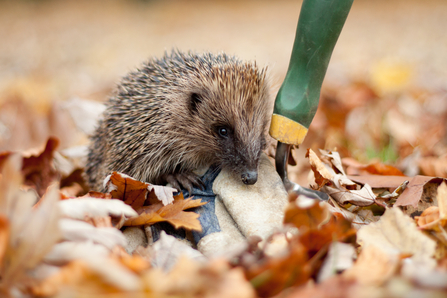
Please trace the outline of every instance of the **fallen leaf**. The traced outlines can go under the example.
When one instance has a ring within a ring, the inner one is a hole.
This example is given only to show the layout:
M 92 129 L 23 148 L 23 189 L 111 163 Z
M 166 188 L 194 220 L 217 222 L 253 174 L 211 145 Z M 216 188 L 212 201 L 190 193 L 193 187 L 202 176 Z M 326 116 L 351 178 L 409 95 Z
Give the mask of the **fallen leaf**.
M 17 287 L 28 280 L 27 275 L 29 270 L 35 267 L 61 238 L 61 234 L 57 224 L 60 217 L 60 212 L 57 205 L 59 198 L 59 192 L 57 187 L 51 187 L 38 208 L 31 208 L 36 199 L 34 192 L 24 192 L 19 189 L 22 179 L 20 171 L 22 158 L 17 154 L 9 157 L 5 162 L 2 171 L 2 177 L 0 183 L 0 204 L 2 212 L 9 219 L 10 235 L 4 255 L 1 268 L 2 274 L 2 278 L 0 282 L 0 287 L 6 294 L 12 287 Z
M 105 183 L 107 191 L 110 192 L 113 198 L 118 199 L 135 209 L 141 208 L 146 200 L 148 191 L 147 187 L 148 185 L 147 183 L 139 181 L 127 175 L 118 172 L 114 172 L 105 179 Z
M 327 246 L 334 241 L 345 242 L 349 242 L 353 240 L 352 238 L 356 235 L 356 230 L 352 228 L 351 222 L 340 215 L 335 214 L 330 217 L 330 219 L 328 222 L 320 226 L 319 229 L 309 229 L 300 233 L 299 238 L 300 242 L 306 248 L 309 258 L 313 256 L 323 248 Z
M 328 194 L 338 202 L 338 203 L 343 204 L 349 203 L 358 206 L 369 206 L 375 203 L 376 196 L 373 192 L 371 188 L 367 183 L 359 190 L 351 190 L 340 188 L 336 188 L 328 186 L 324 186 L 322 190 Z
M 413 207 L 406 213 L 413 213 L 415 209 L 421 212 L 433 204 L 436 194 L 431 194 L 425 196 L 428 198 L 424 198 L 424 192 L 428 191 L 428 188 L 435 185 L 434 191 L 436 191 L 438 185 L 442 183 L 446 179 L 440 178 L 436 178 L 425 176 L 416 176 L 411 179 L 408 185 L 404 191 L 399 197 L 394 205 L 394 206 Z
M 370 224 L 361 228 L 357 234 L 357 242 L 364 248 L 372 245 L 380 247 L 385 253 L 393 255 L 406 254 L 411 256 L 416 260 L 422 260 L 430 264 L 433 260 L 432 257 L 435 251 L 436 243 L 417 228 L 413 220 L 402 212 L 399 208 L 394 207 L 387 210 L 378 222 Z
M 1 152 L 0 155 L 0 171 L 3 167 L 3 165 L 7 159 L 11 154 L 14 154 L 10 151 L 4 151 L 6 152 Z
M 393 275 L 397 272 L 399 264 L 399 256 L 395 254 L 388 254 L 381 249 L 380 242 L 376 246 L 374 243 L 363 248 L 353 267 L 343 272 L 343 276 L 349 279 L 354 280 L 363 285 L 379 286 L 390 280 Z
M 325 280 L 336 274 L 353 266 L 353 261 L 356 256 L 355 248 L 351 245 L 336 241 L 331 243 L 328 251 L 328 256 L 326 257 L 318 274 L 317 281 L 320 283 Z
M 316 200 L 307 198 L 303 196 L 299 196 L 294 200 L 290 201 L 286 209 L 285 214 L 284 222 L 285 224 L 289 223 L 293 225 L 298 228 L 304 226 L 310 229 L 317 229 L 319 225 L 328 219 L 329 213 L 325 203 L 323 202 L 319 202 Z
M 364 185 L 364 184 L 368 184 L 373 188 L 387 188 L 394 189 L 398 187 L 404 182 L 411 179 L 410 177 L 402 176 L 377 175 L 359 175 L 361 176 L 348 175 L 347 177 L 351 180 Z
M 269 297 L 277 294 L 287 287 L 295 286 L 303 284 L 307 281 L 311 274 L 311 267 L 307 264 L 308 256 L 305 247 L 295 238 L 290 242 L 286 253 L 280 256 L 268 258 L 262 262 L 259 262 L 248 267 L 245 271 L 246 278 L 248 279 L 255 288 L 259 296 L 264 297 Z
M 60 293 L 61 289 L 71 284 L 76 284 L 85 279 L 88 275 L 88 268 L 83 261 L 74 261 L 64 266 L 56 273 L 45 279 L 41 282 L 31 287 L 31 293 L 36 296 L 40 297 L 53 296 Z
M 142 207 L 137 210 L 140 213 L 138 217 L 127 220 L 123 225 L 127 226 L 150 225 L 159 222 L 166 221 L 172 224 L 176 228 L 184 227 L 191 230 L 202 231 L 201 225 L 198 219 L 199 214 L 192 212 L 184 212 L 184 210 L 201 206 L 207 203 L 200 200 L 195 200 L 190 199 L 177 199 L 171 204 L 164 206 L 161 203 L 153 205 Z
M 159 238 L 150 248 L 150 259 L 152 266 L 160 268 L 167 272 L 173 268 L 178 260 L 183 256 L 187 256 L 189 258 L 193 260 L 202 262 L 206 261 L 206 257 L 197 250 L 194 249 L 190 246 L 178 239 L 170 235 L 168 235 L 163 231 L 162 231 Z
M 346 176 L 342 165 L 342 161 L 339 153 L 335 151 L 329 151 L 320 149 L 320 154 L 321 152 L 322 156 L 328 158 L 335 169 L 337 169 L 339 173 L 344 174 L 342 175 Z
M 345 218 L 352 223 L 353 228 L 357 230 L 364 226 L 377 221 L 380 219 L 380 216 L 375 216 L 372 210 L 364 208 L 359 208 L 355 206 L 357 210 L 350 211 L 340 206 L 334 199 L 330 198 L 330 204 L 328 204 L 329 210 L 333 213 L 339 213 Z
M 151 291 L 155 297 L 207 297 L 224 298 L 228 297 L 241 298 L 255 298 L 256 296 L 252 286 L 247 281 L 241 268 L 231 268 L 226 260 L 220 259 L 216 259 L 204 264 L 182 256 L 172 269 L 168 274 L 157 268 L 149 271 L 143 276 L 144 285 Z
M 354 175 L 358 176 L 373 175 L 399 176 L 405 176 L 400 170 L 395 167 L 391 165 L 385 164 L 381 162 L 375 162 L 367 164 L 363 164 L 351 158 L 343 158 L 342 161 L 343 165 L 347 166 L 347 173 L 352 176 Z
M 119 200 L 110 200 L 87 197 L 83 197 L 76 199 L 71 199 L 63 200 L 59 202 L 59 206 L 63 215 L 74 219 L 78 219 L 82 220 L 86 217 L 102 217 L 110 215 L 115 217 L 119 217 L 123 216 L 126 218 L 136 217 L 138 215 L 137 212 L 123 202 Z
M 113 248 L 118 245 L 124 247 L 126 246 L 127 241 L 123 234 L 119 230 L 115 228 L 109 227 L 95 227 L 87 223 L 82 221 L 65 218 L 60 220 L 59 221 L 59 227 L 62 233 L 63 240 L 74 242 L 91 242 L 103 245 L 105 247 L 111 250 Z
M 53 163 L 53 156 L 55 149 L 58 147 L 59 141 L 55 138 L 50 137 L 47 142 L 44 151 L 37 156 L 31 156 L 23 159 L 22 172 L 25 179 L 24 183 L 34 188 L 41 197 L 44 194 L 48 186 L 53 182 L 59 178 L 59 175 L 54 168 Z
M 3 258 L 5 254 L 9 240 L 10 234 L 9 223 L 8 219 L 4 216 L 0 216 L 0 264 L 4 263 L 3 262 Z
M 437 193 L 437 200 L 438 206 L 432 206 L 426 209 L 419 217 L 414 217 L 417 224 L 421 229 L 430 230 L 434 230 L 438 232 L 447 224 L 447 186 L 444 181 L 438 188 Z
M 173 194 L 178 191 L 171 187 L 155 185 L 137 180 L 123 173 L 114 172 L 109 176 L 105 180 L 106 189 L 111 193 L 112 197 L 123 201 L 128 205 L 132 206 L 136 210 L 140 208 L 144 205 L 149 194 L 153 192 L 156 198 L 164 204 L 162 205 L 168 205 L 174 201 Z
M 314 172 L 315 180 L 317 184 L 318 189 L 330 182 L 333 177 L 335 173 L 332 172 L 328 170 L 324 164 L 318 157 L 313 150 L 309 149 L 308 148 L 306 155 L 307 158 L 309 158 L 309 162 L 311 166 L 312 171 Z
M 445 223 L 445 219 L 443 223 L 441 221 L 439 208 L 436 206 L 432 206 L 423 211 L 424 212 L 420 215 L 422 216 L 417 216 L 416 215 L 415 220 L 417 224 L 421 229 L 430 230 L 430 229 L 439 230 L 438 224 L 439 225 L 443 226 Z

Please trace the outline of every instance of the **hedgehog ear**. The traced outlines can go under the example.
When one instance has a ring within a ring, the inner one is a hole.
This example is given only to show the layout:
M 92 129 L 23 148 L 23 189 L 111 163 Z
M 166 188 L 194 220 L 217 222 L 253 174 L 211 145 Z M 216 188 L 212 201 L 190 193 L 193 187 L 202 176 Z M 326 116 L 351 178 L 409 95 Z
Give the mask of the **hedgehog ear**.
M 196 93 L 192 93 L 190 97 L 190 106 L 191 110 L 193 113 L 197 113 L 198 111 L 197 109 L 199 104 L 202 102 L 202 99 L 200 95 Z

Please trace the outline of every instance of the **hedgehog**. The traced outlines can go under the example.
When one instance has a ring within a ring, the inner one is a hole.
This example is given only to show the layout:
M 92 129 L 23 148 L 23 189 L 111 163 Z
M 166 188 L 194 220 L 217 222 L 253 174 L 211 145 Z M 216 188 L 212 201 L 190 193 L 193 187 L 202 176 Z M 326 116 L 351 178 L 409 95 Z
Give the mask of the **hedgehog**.
M 159 59 L 152 58 L 124 77 L 107 103 L 106 108 L 91 139 L 85 172 L 88 184 L 94 190 L 104 190 L 103 179 L 113 171 L 121 172 L 139 180 L 154 184 L 170 184 L 179 190 L 183 187 L 189 190 L 194 186 L 202 186 L 201 178 L 193 171 L 213 165 L 218 169 L 228 169 L 240 178 L 244 184 L 253 185 L 257 180 L 260 155 L 266 144 L 266 135 L 271 101 L 266 67 L 258 68 L 255 62 L 246 62 L 224 53 L 216 54 L 209 53 L 199 54 L 174 50 Z

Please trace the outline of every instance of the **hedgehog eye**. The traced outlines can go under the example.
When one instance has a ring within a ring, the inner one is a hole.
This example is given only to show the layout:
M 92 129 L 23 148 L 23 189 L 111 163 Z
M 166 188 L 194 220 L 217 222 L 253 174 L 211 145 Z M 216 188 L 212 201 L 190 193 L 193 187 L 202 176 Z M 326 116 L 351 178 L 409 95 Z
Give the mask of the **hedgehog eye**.
M 222 137 L 226 138 L 228 136 L 229 130 L 225 127 L 219 127 L 218 130 L 219 135 Z
M 197 108 L 200 103 L 201 103 L 202 99 L 200 95 L 196 93 L 192 93 L 191 96 L 191 104 L 190 102 L 191 109 L 193 112 L 197 112 L 198 111 Z

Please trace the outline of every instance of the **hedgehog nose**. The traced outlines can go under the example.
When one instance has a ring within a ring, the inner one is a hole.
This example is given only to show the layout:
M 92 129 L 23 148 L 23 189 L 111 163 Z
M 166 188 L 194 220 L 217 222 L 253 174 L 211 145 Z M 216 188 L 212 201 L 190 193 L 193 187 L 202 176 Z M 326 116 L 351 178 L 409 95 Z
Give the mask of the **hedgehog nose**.
M 244 184 L 251 185 L 255 184 L 257 181 L 258 175 L 257 171 L 247 171 L 241 175 L 241 178 Z

